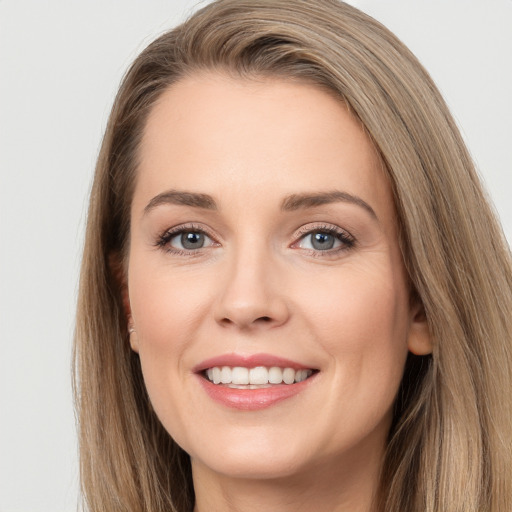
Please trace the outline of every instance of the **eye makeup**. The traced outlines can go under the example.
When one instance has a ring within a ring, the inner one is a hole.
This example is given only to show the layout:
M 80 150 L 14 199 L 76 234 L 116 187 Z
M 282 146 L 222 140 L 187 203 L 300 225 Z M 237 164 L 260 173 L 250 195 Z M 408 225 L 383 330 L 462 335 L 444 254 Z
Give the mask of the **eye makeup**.
M 188 224 L 181 224 L 172 228 L 168 229 L 159 235 L 157 240 L 155 246 L 165 251 L 165 252 L 179 256 L 198 256 L 206 249 L 220 246 L 208 229 L 201 225 L 190 223 Z
M 293 249 L 298 249 L 316 257 L 326 257 L 335 255 L 343 251 L 348 251 L 355 246 L 356 240 L 349 232 L 333 224 L 321 223 L 312 223 L 303 226 L 293 234 L 293 243 L 288 246 Z M 178 256 L 198 256 L 206 250 L 222 246 L 211 232 L 212 231 L 203 225 L 192 223 L 185 223 L 166 230 L 158 236 L 155 246 L 170 254 Z
M 307 251 L 311 256 L 318 257 L 333 256 L 340 252 L 352 249 L 356 244 L 355 237 L 347 231 L 334 224 L 320 223 L 303 225 L 294 235 L 298 240 L 291 245 L 292 248 L 298 248 Z

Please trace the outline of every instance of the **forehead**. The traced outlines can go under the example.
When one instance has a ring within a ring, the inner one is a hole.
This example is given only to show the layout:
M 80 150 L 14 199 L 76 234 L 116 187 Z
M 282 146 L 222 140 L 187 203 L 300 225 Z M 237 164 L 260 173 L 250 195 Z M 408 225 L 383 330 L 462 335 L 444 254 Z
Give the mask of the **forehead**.
M 235 191 L 242 195 L 248 190 L 262 189 L 265 198 L 279 200 L 283 195 L 320 190 L 339 190 L 359 196 L 387 214 L 392 214 L 392 199 L 388 180 L 377 152 L 361 125 L 344 103 L 317 86 L 276 79 L 237 79 L 211 73 L 187 77 L 165 91 L 150 113 L 144 131 L 140 153 L 140 163 L 136 196 L 147 199 L 167 189 L 180 189 L 205 193 L 221 198 Z

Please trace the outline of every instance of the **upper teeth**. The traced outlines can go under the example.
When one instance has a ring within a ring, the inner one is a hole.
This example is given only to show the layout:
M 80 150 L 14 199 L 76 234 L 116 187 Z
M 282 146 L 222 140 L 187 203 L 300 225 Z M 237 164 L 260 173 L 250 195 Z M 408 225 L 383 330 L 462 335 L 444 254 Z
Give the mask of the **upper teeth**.
M 306 369 L 296 370 L 292 368 L 288 368 L 272 367 L 268 368 L 261 366 L 252 368 L 223 366 L 210 368 L 206 371 L 206 375 L 209 380 L 215 384 L 226 384 L 245 385 L 252 384 L 256 385 L 277 384 L 285 383 L 286 384 L 292 384 L 295 382 L 300 382 L 306 379 L 312 374 L 312 370 Z

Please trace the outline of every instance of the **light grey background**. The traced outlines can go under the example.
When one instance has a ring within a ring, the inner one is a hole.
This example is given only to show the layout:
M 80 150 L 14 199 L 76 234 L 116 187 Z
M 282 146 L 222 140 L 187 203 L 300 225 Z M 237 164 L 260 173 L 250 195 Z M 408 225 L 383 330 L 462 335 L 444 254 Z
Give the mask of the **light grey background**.
M 193 11 L 198 2 L 187 0 L 90 0 L 86 2 L 67 0 L 0 0 L 0 512 L 64 512 L 76 510 L 78 482 L 75 430 L 70 381 L 70 355 L 78 271 L 88 191 L 103 129 L 116 88 L 129 63 L 149 41 Z M 512 95 L 512 0 L 352 0 L 354 4 L 383 22 L 410 46 L 431 73 L 451 107 L 495 203 L 508 238 L 512 241 L 512 208 L 509 196 L 512 189 Z

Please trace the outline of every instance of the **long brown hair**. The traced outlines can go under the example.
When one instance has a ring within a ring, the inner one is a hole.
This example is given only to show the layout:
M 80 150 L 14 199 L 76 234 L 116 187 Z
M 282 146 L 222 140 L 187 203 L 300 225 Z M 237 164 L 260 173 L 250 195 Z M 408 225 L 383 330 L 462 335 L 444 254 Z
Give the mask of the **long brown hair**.
M 333 0 L 219 0 L 203 8 L 180 26 L 156 39 L 135 61 L 123 81 L 113 107 L 100 152 L 91 195 L 81 275 L 75 339 L 75 389 L 79 426 L 81 482 L 85 503 L 90 511 L 191 511 L 194 501 L 189 457 L 173 441 L 156 418 L 145 390 L 138 356 L 130 350 L 121 293 L 123 259 L 129 239 L 130 206 L 137 170 L 137 152 L 147 115 L 164 90 L 188 74 L 203 70 L 221 70 L 237 77 L 275 76 L 318 84 L 337 95 L 361 121 L 382 157 L 391 181 L 400 224 L 400 242 L 413 293 L 423 303 L 434 347 L 432 356 L 409 357 L 397 401 L 381 481 L 379 511 L 470 512 L 503 512 L 512 510 L 512 290 L 512 265 L 508 246 L 484 194 L 472 162 L 454 122 L 432 80 L 408 49 L 382 25 L 349 5 Z

